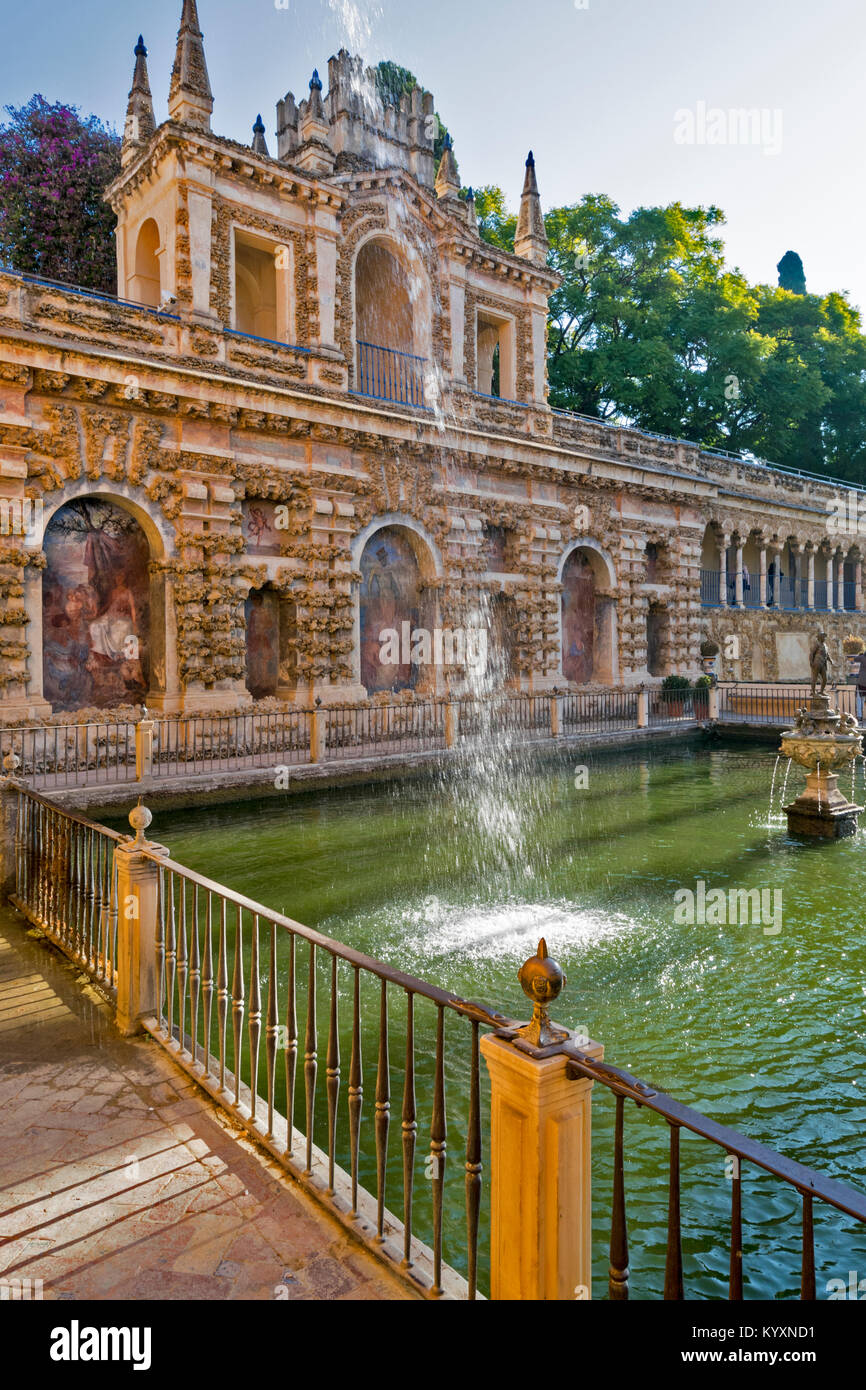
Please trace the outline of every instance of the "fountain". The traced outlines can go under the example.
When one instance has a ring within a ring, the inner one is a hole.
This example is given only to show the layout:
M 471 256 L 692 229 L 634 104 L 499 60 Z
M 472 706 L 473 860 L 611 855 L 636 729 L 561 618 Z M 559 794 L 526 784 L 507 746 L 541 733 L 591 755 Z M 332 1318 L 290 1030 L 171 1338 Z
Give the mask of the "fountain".
M 819 838 L 843 838 L 854 834 L 857 828 L 857 816 L 865 808 L 848 801 L 838 788 L 838 774 L 863 753 L 859 724 L 853 715 L 835 710 L 825 692 L 829 658 L 824 633 L 820 631 L 813 640 L 810 651 L 812 678 L 810 703 L 798 711 L 794 728 L 782 733 L 781 752 L 808 771 L 806 789 L 785 809 L 790 833 Z

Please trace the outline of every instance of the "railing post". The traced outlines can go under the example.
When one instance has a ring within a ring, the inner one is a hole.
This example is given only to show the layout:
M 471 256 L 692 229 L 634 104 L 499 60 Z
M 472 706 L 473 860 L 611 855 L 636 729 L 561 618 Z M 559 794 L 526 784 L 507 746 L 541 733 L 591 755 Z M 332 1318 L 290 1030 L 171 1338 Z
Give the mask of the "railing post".
M 641 687 L 638 692 L 637 723 L 637 728 L 647 728 L 649 720 L 648 693 L 645 688 Z
M 450 749 L 455 746 L 457 739 L 457 730 L 459 714 L 459 708 L 454 701 L 449 698 L 445 705 L 444 719 L 445 747 Z
M 562 706 L 561 702 L 562 698 L 555 689 L 550 696 L 550 708 L 549 717 L 551 738 L 557 738 L 561 735 L 562 723 Z
M 14 775 L 20 760 L 14 752 L 9 752 L 3 760 L 4 775 L 0 777 L 0 903 L 4 902 L 8 896 L 15 892 L 17 877 L 16 842 L 19 783 L 15 781 Z
M 316 697 L 315 706 L 310 712 L 310 763 L 319 763 L 325 760 L 327 751 L 327 712 L 321 709 L 321 697 Z
M 139 803 L 128 816 L 137 836 L 117 845 L 114 854 L 117 877 L 117 993 L 116 1024 L 125 1036 L 142 1031 L 140 1019 L 156 1013 L 158 1008 L 157 943 L 159 905 L 159 865 L 150 855 L 168 856 L 168 850 L 163 846 L 144 840 L 143 833 L 153 820 L 150 811 Z
M 719 708 L 718 689 L 716 685 L 711 685 L 708 690 L 708 719 L 711 721 L 718 721 L 719 715 Z
M 519 979 L 534 1004 L 533 1020 L 513 1038 L 485 1035 L 480 1044 L 491 1078 L 491 1299 L 572 1301 L 591 1297 L 591 1080 L 568 1080 L 566 1055 L 550 1053 L 553 1046 L 574 1036 L 551 1025 L 545 1005 L 556 997 L 565 979 L 541 940 L 537 954 L 521 968 Z M 580 1040 L 581 1049 L 595 1060 L 603 1056 L 601 1045 Z
M 149 718 L 146 708 L 142 706 L 142 719 L 135 726 L 135 740 L 136 780 L 141 781 L 144 777 L 152 776 L 153 756 L 153 740 L 154 722 Z

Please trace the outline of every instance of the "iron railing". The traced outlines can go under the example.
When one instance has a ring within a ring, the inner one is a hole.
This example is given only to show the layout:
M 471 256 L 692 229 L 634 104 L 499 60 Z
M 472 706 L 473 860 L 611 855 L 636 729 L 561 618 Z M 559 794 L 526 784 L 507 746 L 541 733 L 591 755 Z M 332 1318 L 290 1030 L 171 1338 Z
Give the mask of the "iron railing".
M 89 724 L 60 724 L 20 727 L 0 728 L 0 763 L 7 754 L 14 753 L 19 759 L 17 775 L 50 790 L 103 783 L 107 785 L 136 780 L 136 747 L 135 724 L 129 721 L 109 721 Z
M 425 403 L 424 396 L 424 378 L 425 358 L 367 342 L 358 339 L 358 393 L 378 399 L 397 403 L 423 407 Z
M 30 790 L 19 789 L 15 833 L 16 885 L 10 900 L 27 919 L 39 927 L 75 962 L 114 995 L 116 989 L 118 903 L 117 898 L 117 875 L 113 850 L 123 837 L 114 831 L 61 808 Z
M 720 682 L 717 687 L 718 703 L 718 715 L 720 722 L 769 724 L 780 727 L 794 722 L 799 709 L 808 703 L 811 691 L 809 683 L 773 684 Z M 855 714 L 855 691 L 853 686 L 845 684 L 834 687 L 832 691 L 833 704 L 843 713 Z
M 701 585 L 701 605 L 707 607 L 721 606 L 721 575 L 719 571 L 702 569 L 700 577 Z
M 189 1074 L 347 1222 L 366 1222 L 379 1248 L 431 1295 L 475 1299 L 479 1294 L 484 1159 L 480 1043 L 482 1027 L 529 1050 L 516 1021 L 482 1004 L 460 998 L 335 941 L 184 867 L 145 845 L 140 851 L 156 868 L 158 886 L 155 928 L 157 1011 L 143 1026 Z M 742 1164 L 758 1167 L 799 1194 L 801 1209 L 800 1298 L 815 1300 L 814 1203 L 822 1203 L 862 1224 L 866 1222 L 866 1195 L 714 1121 L 646 1082 L 587 1053 L 574 1033 L 555 1048 L 565 1058 L 570 1079 L 597 1081 L 616 1097 L 608 1295 L 614 1302 L 629 1298 L 630 1260 L 625 1185 L 625 1101 L 660 1116 L 668 1126 L 667 1217 L 664 1300 L 685 1299 L 680 1132 L 684 1129 L 715 1145 L 732 1161 L 728 1298 L 744 1299 Z M 117 886 L 113 851 L 124 838 L 19 786 L 17 793 L 15 906 L 110 992 L 116 990 Z M 449 1097 L 460 1084 L 463 1120 L 449 1127 Z M 455 1128 L 460 1129 L 460 1157 L 455 1165 L 448 1156 Z M 392 1142 L 392 1106 L 400 1108 L 399 1145 Z M 363 1045 L 374 1032 L 374 1056 L 365 1062 Z M 450 1260 L 463 1264 L 467 1278 L 456 1275 Z M 401 1217 L 388 1209 L 394 1191 Z M 454 1221 L 457 1210 L 463 1211 L 459 1238 Z
M 703 1115 L 622 1070 L 596 1060 L 570 1042 L 561 1047 L 568 1060 L 568 1075 L 573 1079 L 600 1081 L 616 1097 L 608 1297 L 615 1302 L 629 1298 L 629 1247 L 625 1189 L 625 1100 L 663 1117 L 669 1129 L 667 1236 L 663 1299 L 682 1300 L 686 1297 L 683 1264 L 681 1206 L 680 1132 L 683 1128 L 716 1145 L 732 1161 L 728 1299 L 737 1302 L 744 1298 L 742 1164 L 749 1164 L 767 1171 L 798 1193 L 801 1200 L 801 1243 L 800 1300 L 816 1300 L 814 1229 L 814 1202 L 821 1202 L 862 1223 L 866 1223 L 866 1196 L 852 1187 L 823 1175 Z
M 310 761 L 311 737 L 309 709 L 261 714 L 242 714 L 223 716 L 187 716 L 179 720 L 154 720 L 152 776 L 163 778 L 181 774 L 200 775 L 220 770 L 231 771 L 273 766 L 277 761 L 288 766 Z
M 607 733 L 638 728 L 638 692 L 634 690 L 600 692 L 568 692 L 561 697 L 562 734 L 578 734 L 586 732 Z

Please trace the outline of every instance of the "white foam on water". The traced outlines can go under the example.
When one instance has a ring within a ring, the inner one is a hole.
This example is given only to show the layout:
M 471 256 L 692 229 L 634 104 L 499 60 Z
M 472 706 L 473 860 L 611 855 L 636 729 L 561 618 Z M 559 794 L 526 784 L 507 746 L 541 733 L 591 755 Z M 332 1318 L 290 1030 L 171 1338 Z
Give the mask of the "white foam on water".
M 587 947 L 601 939 L 621 934 L 641 925 L 625 913 L 613 913 L 575 907 L 565 902 L 466 905 L 451 903 L 432 897 L 417 905 L 404 910 L 398 927 L 405 949 L 424 961 L 454 955 L 483 960 L 506 959 L 523 960 L 535 951 L 541 937 L 547 937 L 554 954 L 562 954 L 566 947 Z

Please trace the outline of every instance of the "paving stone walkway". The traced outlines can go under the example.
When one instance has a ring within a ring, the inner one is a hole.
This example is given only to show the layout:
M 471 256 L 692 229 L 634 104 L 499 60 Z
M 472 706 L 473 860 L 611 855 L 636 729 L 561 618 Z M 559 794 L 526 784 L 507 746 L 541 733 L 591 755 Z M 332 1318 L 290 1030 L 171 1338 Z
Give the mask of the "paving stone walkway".
M 17 1280 L 41 1280 L 44 1299 L 205 1299 L 400 1300 L 413 1294 L 262 1153 L 149 1039 L 122 1039 L 114 1027 L 110 1010 L 77 969 L 11 911 L 0 907 L 0 1297 L 14 1296 Z

